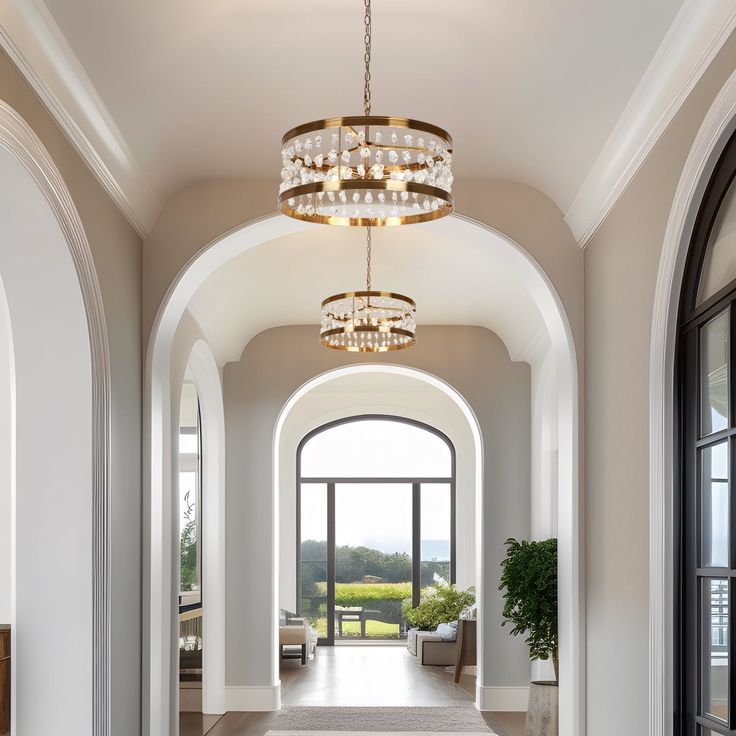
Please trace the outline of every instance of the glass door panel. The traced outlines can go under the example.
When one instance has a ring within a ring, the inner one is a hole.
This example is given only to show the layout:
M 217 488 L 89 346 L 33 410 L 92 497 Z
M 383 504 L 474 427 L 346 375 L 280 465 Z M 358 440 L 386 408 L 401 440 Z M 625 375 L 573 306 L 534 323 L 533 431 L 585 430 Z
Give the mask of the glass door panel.
M 701 329 L 700 353 L 701 411 L 701 435 L 704 436 L 727 428 L 729 423 L 729 393 L 728 389 L 729 369 L 729 311 L 725 310 L 707 323 Z
M 327 483 L 304 483 L 301 487 L 300 509 L 301 525 L 300 558 L 299 575 L 300 607 L 299 612 L 317 632 L 319 639 L 324 640 L 328 638 L 328 521 L 327 506 L 328 502 Z
M 438 577 L 449 583 L 452 579 L 451 559 L 452 515 L 452 500 L 451 485 L 447 483 L 426 483 L 421 485 L 420 516 L 420 549 L 421 553 L 420 582 L 421 589 L 433 585 Z
M 702 541 L 701 557 L 703 567 L 729 567 L 729 541 L 730 537 L 729 500 L 729 460 L 728 443 L 726 441 L 704 448 L 701 452 L 701 507 Z
M 729 697 L 728 693 L 729 683 L 729 623 L 728 619 L 729 609 L 729 580 L 718 578 L 705 578 L 702 584 L 702 600 L 703 619 L 701 648 L 702 664 L 701 674 L 702 678 L 702 714 L 727 722 L 729 717 Z
M 382 640 L 400 639 L 405 636 L 406 628 L 401 612 L 402 600 L 412 598 L 412 554 L 413 526 L 412 483 L 356 483 L 335 484 L 335 640 L 363 639 Z

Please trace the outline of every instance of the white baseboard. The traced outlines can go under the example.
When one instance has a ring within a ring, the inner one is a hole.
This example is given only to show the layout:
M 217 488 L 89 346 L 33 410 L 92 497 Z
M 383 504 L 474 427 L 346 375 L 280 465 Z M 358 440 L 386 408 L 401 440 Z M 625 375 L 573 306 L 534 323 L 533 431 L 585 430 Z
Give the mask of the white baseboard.
M 501 687 L 477 686 L 477 702 L 479 709 L 483 711 L 526 712 L 529 698 L 529 687 Z
M 272 711 L 279 710 L 281 706 L 281 689 L 280 684 L 275 686 L 225 686 L 225 711 Z

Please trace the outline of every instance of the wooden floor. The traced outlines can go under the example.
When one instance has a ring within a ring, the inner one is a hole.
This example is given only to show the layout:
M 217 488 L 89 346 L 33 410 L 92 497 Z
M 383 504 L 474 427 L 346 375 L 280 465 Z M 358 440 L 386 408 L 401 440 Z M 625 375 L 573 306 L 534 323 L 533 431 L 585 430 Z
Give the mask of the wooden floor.
M 441 667 L 424 667 L 402 646 L 355 646 L 319 647 L 316 659 L 303 668 L 298 660 L 283 661 L 281 669 L 282 701 L 285 706 L 432 706 L 473 704 L 476 678 L 464 675 L 456 686 L 452 673 Z M 180 714 L 181 736 L 263 736 L 273 725 L 274 713 L 227 713 L 214 724 L 195 714 Z M 484 719 L 500 736 L 523 736 L 524 713 L 483 713 Z

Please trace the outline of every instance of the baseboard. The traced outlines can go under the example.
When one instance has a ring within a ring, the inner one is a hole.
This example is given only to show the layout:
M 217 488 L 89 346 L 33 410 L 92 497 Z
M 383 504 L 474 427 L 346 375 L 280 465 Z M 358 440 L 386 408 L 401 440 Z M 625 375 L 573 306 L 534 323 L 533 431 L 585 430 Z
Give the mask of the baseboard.
M 485 711 L 524 712 L 527 710 L 529 695 L 529 687 L 501 687 L 477 686 L 477 703 L 480 710 Z
M 281 684 L 273 686 L 225 686 L 225 711 L 272 711 L 279 710 L 281 706 Z

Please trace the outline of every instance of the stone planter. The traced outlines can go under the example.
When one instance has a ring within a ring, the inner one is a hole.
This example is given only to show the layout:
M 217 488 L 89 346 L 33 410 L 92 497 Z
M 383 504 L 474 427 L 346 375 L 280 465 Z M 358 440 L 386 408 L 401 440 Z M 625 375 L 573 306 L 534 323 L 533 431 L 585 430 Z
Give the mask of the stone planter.
M 532 682 L 530 686 L 528 707 L 526 719 L 525 736 L 558 736 L 559 720 L 559 690 L 557 682 Z

